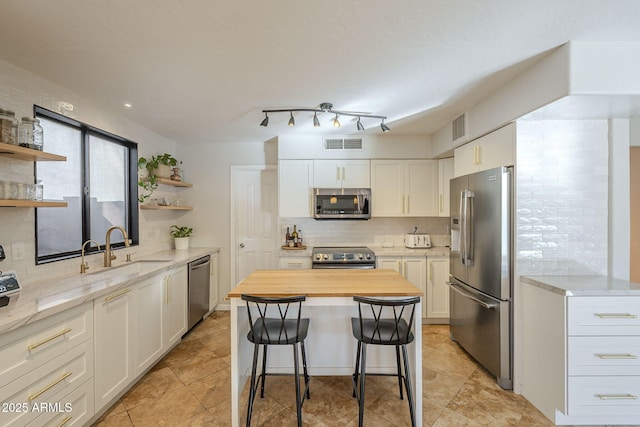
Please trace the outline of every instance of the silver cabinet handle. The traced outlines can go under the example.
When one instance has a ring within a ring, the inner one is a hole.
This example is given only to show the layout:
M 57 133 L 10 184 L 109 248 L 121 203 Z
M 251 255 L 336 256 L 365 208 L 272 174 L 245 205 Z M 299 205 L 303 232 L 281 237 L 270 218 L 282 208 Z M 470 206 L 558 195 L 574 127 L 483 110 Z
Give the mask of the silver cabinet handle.
M 598 398 L 602 400 L 634 400 L 638 398 L 637 396 L 631 394 L 611 395 L 607 395 L 597 394 Z
M 597 357 L 601 359 L 636 359 L 639 357 L 638 356 L 631 354 L 596 354 L 596 358 Z
M 636 319 L 637 315 L 632 314 L 628 313 L 594 313 L 594 315 L 600 318 L 605 319 Z

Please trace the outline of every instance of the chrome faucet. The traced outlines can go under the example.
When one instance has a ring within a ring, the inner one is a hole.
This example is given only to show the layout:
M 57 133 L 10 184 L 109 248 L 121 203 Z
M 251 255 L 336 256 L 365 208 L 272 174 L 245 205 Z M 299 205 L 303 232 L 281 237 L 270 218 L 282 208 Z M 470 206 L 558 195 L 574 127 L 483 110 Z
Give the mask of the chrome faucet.
M 92 242 L 96 244 L 99 252 L 100 246 L 98 242 L 94 240 L 89 239 L 83 243 L 81 253 L 81 264 L 80 273 L 83 274 L 89 269 L 88 261 L 86 263 L 84 259 L 85 255 L 85 247 L 88 243 Z
M 123 227 L 119 226 L 112 226 L 107 230 L 105 239 L 106 241 L 105 245 L 104 260 L 104 267 L 111 267 L 111 261 L 117 258 L 113 252 L 111 248 L 110 239 L 111 232 L 116 229 L 120 230 L 123 236 L 124 240 L 125 247 L 129 247 L 129 240 L 126 231 Z

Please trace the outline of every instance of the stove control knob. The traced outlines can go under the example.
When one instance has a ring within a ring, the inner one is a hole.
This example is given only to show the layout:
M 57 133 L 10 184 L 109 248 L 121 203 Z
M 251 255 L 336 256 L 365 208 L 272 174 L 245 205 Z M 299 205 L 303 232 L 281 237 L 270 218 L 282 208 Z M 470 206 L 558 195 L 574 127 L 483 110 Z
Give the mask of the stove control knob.
M 357 254 L 357 258 L 360 260 L 363 260 L 364 258 L 363 254 L 359 253 L 361 254 Z
M 371 254 L 366 254 L 366 258 L 369 259 L 371 259 Z
M 330 255 L 327 254 L 323 255 L 323 259 L 326 260 L 330 259 L 329 258 L 329 256 Z
M 315 257 L 316 260 L 320 260 L 322 257 L 322 255 L 320 254 L 316 254 Z

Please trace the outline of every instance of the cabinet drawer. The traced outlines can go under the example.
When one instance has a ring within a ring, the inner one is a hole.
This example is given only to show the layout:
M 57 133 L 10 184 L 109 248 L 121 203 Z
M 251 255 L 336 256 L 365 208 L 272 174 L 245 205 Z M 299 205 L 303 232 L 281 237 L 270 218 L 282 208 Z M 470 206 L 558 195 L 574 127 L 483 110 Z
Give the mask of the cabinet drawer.
M 83 426 L 95 415 L 93 401 L 94 391 L 93 380 L 91 379 L 61 399 L 59 401 L 57 406 L 53 408 L 58 410 L 50 411 L 42 414 L 26 427 L 60 427 Z
M 617 297 L 568 297 L 568 335 L 640 335 L 640 297 L 623 296 Z
M 640 336 L 623 336 L 605 337 L 575 336 L 568 339 L 568 375 L 620 375 L 624 376 L 633 375 L 640 375 Z
M 640 416 L 640 376 L 623 376 L 600 377 L 570 377 L 568 383 L 568 416 L 575 416 L 584 415 L 591 416 Z
M 8 425 L 23 426 L 42 413 L 32 409 L 42 404 L 55 403 L 81 384 L 93 377 L 93 340 L 88 340 L 55 359 L 28 373 L 15 381 L 0 388 L 0 400 L 3 406 L 17 407 L 22 404 L 26 411 L 13 411 L 0 413 L 0 425 Z
M 279 260 L 279 265 L 280 269 L 311 269 L 311 261 L 310 257 L 281 257 Z
M 90 302 L 7 333 L 0 336 L 0 358 L 3 362 L 0 367 L 0 384 L 7 384 L 62 354 L 71 348 L 93 336 L 93 322 L 92 303 Z

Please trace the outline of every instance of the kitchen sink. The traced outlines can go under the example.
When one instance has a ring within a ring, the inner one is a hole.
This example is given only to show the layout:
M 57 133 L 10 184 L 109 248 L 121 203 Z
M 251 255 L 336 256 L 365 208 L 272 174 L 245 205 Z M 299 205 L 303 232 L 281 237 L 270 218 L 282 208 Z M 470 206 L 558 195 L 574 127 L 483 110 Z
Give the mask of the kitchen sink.
M 147 259 L 143 260 L 138 260 L 122 264 L 98 271 L 94 273 L 89 273 L 89 275 L 96 276 L 107 277 L 119 275 L 124 275 L 148 272 L 158 267 L 168 264 L 171 260 L 152 259 Z

